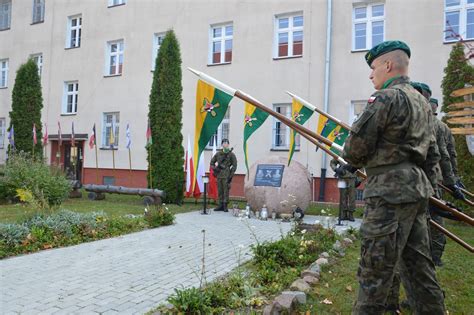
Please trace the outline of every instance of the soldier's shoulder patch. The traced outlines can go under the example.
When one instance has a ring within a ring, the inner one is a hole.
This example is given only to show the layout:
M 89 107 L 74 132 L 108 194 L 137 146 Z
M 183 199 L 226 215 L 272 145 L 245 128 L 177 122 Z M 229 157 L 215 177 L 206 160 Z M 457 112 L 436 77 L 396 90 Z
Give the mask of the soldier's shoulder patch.
M 377 97 L 376 96 L 372 96 L 368 99 L 368 103 L 370 104 L 374 102 L 375 102 L 375 101 Z

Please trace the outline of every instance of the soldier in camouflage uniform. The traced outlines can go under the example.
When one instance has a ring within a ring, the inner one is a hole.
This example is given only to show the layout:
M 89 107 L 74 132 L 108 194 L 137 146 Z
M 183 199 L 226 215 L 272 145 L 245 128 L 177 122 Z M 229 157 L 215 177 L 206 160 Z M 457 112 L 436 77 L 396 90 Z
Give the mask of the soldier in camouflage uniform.
M 237 160 L 235 155 L 229 147 L 229 143 L 228 139 L 223 139 L 221 143 L 222 145 L 222 151 L 216 153 L 211 160 L 210 164 L 214 171 L 214 174 L 216 174 L 217 180 L 219 202 L 219 206 L 214 211 L 221 211 L 228 212 L 229 191 L 230 189 L 232 179 L 237 168 Z
M 361 235 L 361 255 L 358 272 L 359 285 L 358 298 L 353 310 L 353 314 L 383 314 L 388 294 L 391 287 L 395 269 L 398 264 L 402 264 L 406 267 L 408 280 L 412 286 L 417 313 L 444 314 L 444 297 L 435 275 L 435 268 L 430 256 L 429 241 L 426 213 L 429 198 L 434 192 L 423 168 L 432 169 L 439 160 L 439 155 L 432 132 L 433 124 L 431 111 L 425 99 L 411 87 L 407 76 L 410 50 L 405 43 L 398 41 L 386 41 L 372 48 L 366 55 L 366 60 L 372 70 L 370 77 L 377 91 L 369 99 L 366 107 L 352 126 L 352 130 L 345 143 L 343 157 L 351 165 L 344 165 L 345 169 L 354 172 L 358 168 L 365 167 L 368 177 L 364 192 L 366 206 L 360 231 Z
M 338 185 L 340 193 L 340 201 L 339 206 L 341 215 L 341 220 L 355 221 L 353 214 L 356 208 L 356 186 L 357 176 L 351 172 L 347 171 L 341 169 L 338 161 L 333 158 L 330 163 L 330 166 L 339 180 Z M 344 187 L 339 187 L 340 182 L 344 183 Z

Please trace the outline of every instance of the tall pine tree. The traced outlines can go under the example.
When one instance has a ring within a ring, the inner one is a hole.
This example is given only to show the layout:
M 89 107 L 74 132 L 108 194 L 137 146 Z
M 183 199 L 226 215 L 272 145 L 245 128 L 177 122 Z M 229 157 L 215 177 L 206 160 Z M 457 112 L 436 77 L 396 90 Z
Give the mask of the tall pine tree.
M 43 158 L 43 148 L 41 142 L 42 134 L 41 111 L 43 107 L 43 102 L 41 84 L 37 66 L 31 58 L 27 63 L 21 65 L 17 72 L 15 82 L 12 93 L 12 110 L 9 114 L 10 118 L 10 123 L 9 132 L 13 124 L 14 131 L 15 152 L 25 152 L 31 155 L 33 152 L 33 125 L 36 125 L 37 143 L 34 147 L 34 154 L 36 158 Z M 9 155 L 13 151 L 9 146 Z
M 181 203 L 183 198 L 184 173 L 183 169 L 184 159 L 184 150 L 182 146 L 183 137 L 181 132 L 182 126 L 182 85 L 181 60 L 179 43 L 174 32 L 170 30 L 166 35 L 161 45 L 156 59 L 149 104 L 149 112 L 148 116 L 150 123 L 152 134 L 151 152 L 148 156 L 152 174 L 152 187 L 165 191 L 166 195 L 163 201 L 170 203 Z
M 443 98 L 443 102 L 442 111 L 446 113 L 452 110 L 447 107 L 451 104 L 464 101 L 463 97 L 451 97 L 450 94 L 455 90 L 463 88 L 466 85 L 474 85 L 474 69 L 465 55 L 465 48 L 462 43 L 458 43 L 453 46 L 447 65 L 444 70 L 445 75 L 442 82 Z M 467 146 L 465 135 L 455 135 L 456 149 L 457 153 L 458 171 L 459 175 L 469 191 L 474 191 L 474 159 L 470 153 Z M 459 125 L 449 125 L 450 129 L 452 127 L 459 127 Z

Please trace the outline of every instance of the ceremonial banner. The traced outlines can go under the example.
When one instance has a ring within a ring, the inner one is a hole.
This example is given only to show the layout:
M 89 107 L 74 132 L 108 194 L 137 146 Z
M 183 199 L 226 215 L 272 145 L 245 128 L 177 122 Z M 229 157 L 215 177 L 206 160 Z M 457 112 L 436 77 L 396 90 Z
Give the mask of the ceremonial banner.
M 247 141 L 252 134 L 262 125 L 269 115 L 269 114 L 257 108 L 249 103 L 245 102 L 244 128 L 243 147 L 244 152 L 245 164 L 247 171 L 247 175 L 249 171 L 248 162 L 248 154 Z
M 292 120 L 298 124 L 302 125 L 310 118 L 314 111 L 309 108 L 305 106 L 300 102 L 293 97 L 292 104 Z M 294 153 L 295 147 L 295 142 L 296 132 L 290 127 L 290 144 L 289 149 L 288 166 L 289 166 Z

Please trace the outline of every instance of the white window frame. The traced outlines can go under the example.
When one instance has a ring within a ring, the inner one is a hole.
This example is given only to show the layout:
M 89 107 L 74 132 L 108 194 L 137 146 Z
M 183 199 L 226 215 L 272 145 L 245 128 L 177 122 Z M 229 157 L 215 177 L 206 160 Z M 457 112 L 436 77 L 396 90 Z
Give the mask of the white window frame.
M 126 4 L 126 0 L 108 0 L 108 7 L 113 7 Z
M 0 30 L 6 30 L 10 29 L 11 25 L 12 2 L 12 1 L 13 0 L 0 0 Z
M 1 119 L 0 117 L 0 149 L 3 149 L 5 146 L 6 128 L 6 118 L 2 117 Z
M 384 2 L 370 3 L 372 4 L 354 6 L 352 12 L 352 51 L 363 51 L 370 50 L 373 46 L 373 37 L 372 30 L 374 22 L 383 22 L 383 36 L 382 41 L 386 40 L 385 39 L 386 33 L 386 25 L 385 21 L 386 13 L 386 7 Z M 355 30 L 356 24 L 362 24 L 365 23 L 366 27 L 366 34 L 365 47 L 356 49 Z M 373 17 L 373 7 L 381 5 L 383 6 L 384 11 L 382 16 Z M 357 19 L 355 13 L 357 8 L 366 8 L 366 17 Z
M 102 125 L 102 148 L 106 149 L 110 148 L 109 135 L 110 134 L 106 131 L 111 128 L 113 123 L 114 133 L 114 148 L 118 148 L 119 143 L 119 139 L 120 117 L 120 112 L 118 111 L 116 112 L 104 112 L 103 114 Z M 107 122 L 107 116 L 112 116 L 112 122 Z
M 226 22 L 228 23 L 223 23 L 212 25 L 210 27 L 209 33 L 209 37 L 208 52 L 209 50 L 208 59 L 208 65 L 226 64 L 230 64 L 232 62 L 233 52 L 233 39 L 234 29 L 233 22 Z M 215 42 L 220 42 L 220 61 L 215 63 L 213 61 L 213 46 Z M 225 61 L 225 55 L 226 51 L 225 46 L 227 40 L 230 40 L 232 45 L 231 52 L 231 56 L 230 61 Z M 221 37 L 214 37 L 214 29 L 221 29 Z M 232 35 L 226 35 L 226 27 L 232 27 Z
M 82 15 L 80 14 L 78 15 L 70 16 L 68 17 L 67 28 L 66 48 L 79 48 L 81 44 L 82 28 Z M 77 20 L 76 25 L 72 27 L 72 24 L 73 20 Z M 75 32 L 74 39 L 72 34 L 73 33 L 74 30 Z
M 152 71 L 156 70 L 155 69 L 155 64 L 158 53 L 162 43 L 166 35 L 165 31 L 160 33 L 155 33 L 153 36 L 152 58 Z
M 41 79 L 43 64 L 43 55 L 42 53 L 38 53 L 36 54 L 31 54 L 30 57 L 36 64 L 38 68 L 38 73 Z
M 272 145 L 271 150 L 280 150 L 285 151 L 289 150 L 290 142 L 290 136 L 291 132 L 289 127 L 274 117 L 273 116 L 272 129 L 272 134 L 271 132 L 272 139 L 271 141 Z M 275 141 L 276 139 L 277 124 L 279 124 L 280 128 L 285 130 L 285 145 L 277 145 Z M 286 107 L 287 109 L 285 117 L 291 119 L 292 107 L 291 103 L 278 103 L 273 105 L 273 110 L 277 112 L 277 107 Z M 295 138 L 295 150 L 300 150 L 300 137 L 298 133 Z
M 124 53 L 124 48 L 125 48 L 123 39 L 119 39 L 121 40 L 116 40 L 107 42 L 106 47 L 106 56 L 105 75 L 108 76 L 118 76 L 122 74 L 123 73 Z M 115 70 L 112 74 L 111 69 L 111 61 L 112 57 L 116 57 L 117 63 L 118 64 L 115 66 Z M 112 45 L 117 45 L 117 50 L 116 52 L 112 52 Z M 122 59 L 122 67 L 120 67 L 120 59 Z
M 304 52 L 304 16 L 303 12 L 296 12 L 294 13 L 288 13 L 275 16 L 274 21 L 274 36 L 273 59 L 282 59 L 294 57 L 302 57 Z M 278 41 L 280 33 L 288 33 L 288 56 L 279 56 L 279 45 Z M 302 31 L 302 43 L 303 47 L 302 50 L 301 55 L 295 55 L 293 52 L 294 32 Z M 279 20 L 284 18 L 288 18 L 288 28 L 279 29 Z M 302 17 L 303 22 L 303 26 L 294 26 L 294 17 Z
M 33 0 L 32 22 L 32 24 L 34 24 L 44 22 L 45 10 L 45 0 Z M 37 15 L 39 12 L 39 18 Z
M 78 105 L 78 101 L 79 85 L 78 81 L 67 81 L 65 82 L 64 83 L 63 102 L 62 111 L 62 115 L 76 115 L 77 113 Z M 72 96 L 71 110 L 69 113 L 68 108 L 68 104 L 69 96 Z M 69 88 L 70 84 L 74 90 L 70 91 L 69 92 Z
M 357 118 L 359 114 L 363 111 L 367 103 L 367 100 L 352 100 L 350 106 L 350 111 L 349 124 L 352 125 Z M 357 113 L 356 107 L 358 107 L 360 106 L 363 108 Z
M 0 59 L 0 88 L 7 88 L 8 86 L 8 81 L 9 63 L 9 59 Z M 3 78 L 4 76 L 4 80 Z
M 443 23 L 444 21 L 443 42 L 446 43 L 456 42 L 460 40 L 453 37 L 454 38 L 446 38 L 447 32 L 446 33 L 447 27 L 447 21 L 446 17 L 447 13 L 454 12 L 459 12 L 459 35 L 465 40 L 473 40 L 474 36 L 467 38 L 467 12 L 474 9 L 474 1 L 468 4 L 469 0 L 458 0 L 460 1 L 459 5 L 452 6 L 448 7 L 446 5 L 446 0 L 442 2 L 444 6 L 444 10 Z
M 207 145 L 206 144 L 206 149 L 212 149 L 213 147 L 213 142 L 216 137 L 217 137 L 217 142 L 216 146 L 218 149 L 221 145 L 222 139 L 226 138 L 229 139 L 230 137 L 230 105 L 227 109 L 226 113 L 217 130 L 211 138 Z M 227 135 L 224 134 L 224 129 L 227 129 Z

